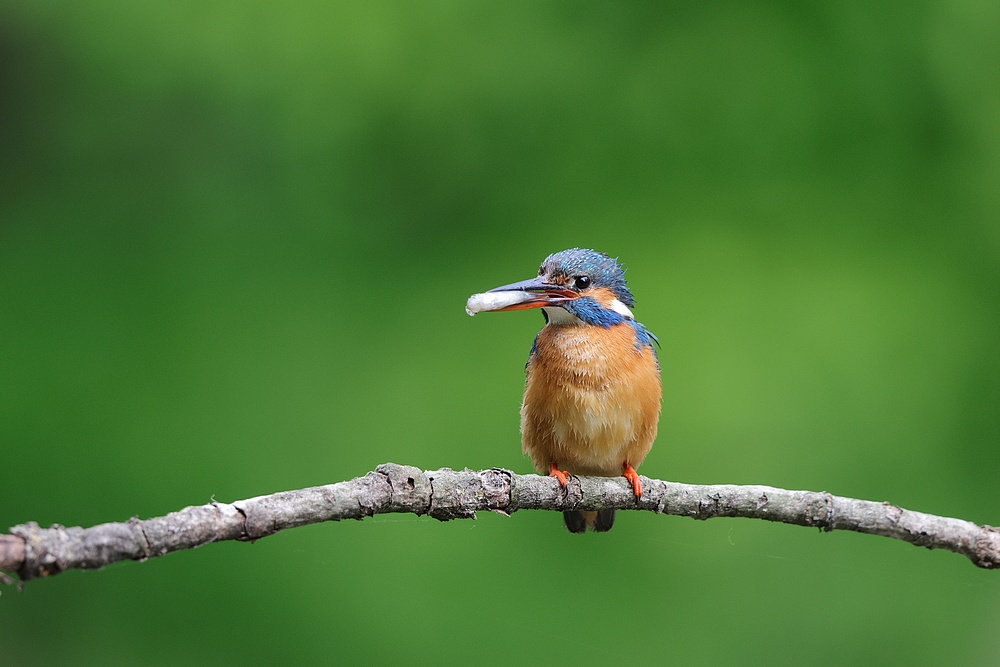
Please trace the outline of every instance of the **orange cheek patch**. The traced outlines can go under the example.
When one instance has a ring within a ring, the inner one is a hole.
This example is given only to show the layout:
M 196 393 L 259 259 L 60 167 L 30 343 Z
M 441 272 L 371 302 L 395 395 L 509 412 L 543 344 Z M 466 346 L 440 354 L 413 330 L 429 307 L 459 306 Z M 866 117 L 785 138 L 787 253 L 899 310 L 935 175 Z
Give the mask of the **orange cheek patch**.
M 604 308 L 611 308 L 612 303 L 617 300 L 617 297 L 612 290 L 606 287 L 596 287 L 581 291 L 580 296 L 584 296 L 592 298 Z

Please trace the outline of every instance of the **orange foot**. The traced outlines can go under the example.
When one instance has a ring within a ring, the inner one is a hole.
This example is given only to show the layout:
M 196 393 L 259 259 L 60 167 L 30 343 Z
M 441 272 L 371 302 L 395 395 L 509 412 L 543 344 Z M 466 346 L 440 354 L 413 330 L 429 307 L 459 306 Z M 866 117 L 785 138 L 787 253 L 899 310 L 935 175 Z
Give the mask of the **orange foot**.
M 642 495 L 642 486 L 638 475 L 634 468 L 627 462 L 623 464 L 623 475 L 632 485 L 634 495 L 638 498 Z
M 550 465 L 550 469 L 549 476 L 557 478 L 561 486 L 565 487 L 568 483 L 567 477 L 569 474 L 568 472 L 559 470 L 555 462 L 551 462 Z

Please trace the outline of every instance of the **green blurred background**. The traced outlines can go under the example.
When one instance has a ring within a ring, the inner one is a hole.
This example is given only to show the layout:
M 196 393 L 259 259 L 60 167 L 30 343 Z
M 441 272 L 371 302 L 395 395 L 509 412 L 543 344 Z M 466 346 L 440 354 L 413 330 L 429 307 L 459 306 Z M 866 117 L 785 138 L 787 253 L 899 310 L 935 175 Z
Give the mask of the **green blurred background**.
M 524 358 L 542 319 L 535 312 L 467 317 L 462 308 L 469 293 L 531 276 L 546 254 L 575 245 L 620 256 L 639 302 L 634 312 L 663 342 L 664 408 L 659 439 L 640 472 L 678 481 L 750 483 L 823 490 L 997 525 L 1000 424 L 1000 6 L 993 2 L 799 3 L 370 2 L 240 3 L 3 1 L 0 8 L 0 530 L 25 521 L 85 525 L 353 478 L 388 460 L 428 468 L 501 466 L 528 473 L 517 431 Z M 0 594 L 0 647 L 8 664 L 336 662 L 648 664 L 1000 664 L 1000 574 L 978 570 L 962 557 L 872 537 L 737 520 L 707 522 L 623 512 L 610 535 L 570 536 L 555 513 L 525 513 L 449 523 L 403 515 L 305 527 L 251 545 L 232 543 L 30 583 Z

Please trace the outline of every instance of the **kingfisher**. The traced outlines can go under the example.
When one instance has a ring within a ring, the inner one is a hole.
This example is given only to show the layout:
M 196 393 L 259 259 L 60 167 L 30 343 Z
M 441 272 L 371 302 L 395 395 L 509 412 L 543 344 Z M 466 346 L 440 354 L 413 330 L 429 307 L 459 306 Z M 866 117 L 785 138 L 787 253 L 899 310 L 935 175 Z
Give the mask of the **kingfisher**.
M 532 344 L 525 369 L 526 384 L 519 418 L 523 450 L 539 473 L 555 477 L 564 488 L 570 475 L 625 476 L 637 498 L 642 495 L 642 486 L 636 470 L 650 450 L 657 433 L 662 391 L 655 336 L 633 318 L 634 299 L 625 281 L 624 270 L 617 260 L 591 249 L 573 248 L 549 255 L 539 266 L 537 277 L 496 288 L 469 298 L 466 309 L 469 314 L 541 308 L 545 323 Z M 592 511 L 565 511 L 563 520 L 571 533 L 610 531 L 614 521 L 615 509 Z

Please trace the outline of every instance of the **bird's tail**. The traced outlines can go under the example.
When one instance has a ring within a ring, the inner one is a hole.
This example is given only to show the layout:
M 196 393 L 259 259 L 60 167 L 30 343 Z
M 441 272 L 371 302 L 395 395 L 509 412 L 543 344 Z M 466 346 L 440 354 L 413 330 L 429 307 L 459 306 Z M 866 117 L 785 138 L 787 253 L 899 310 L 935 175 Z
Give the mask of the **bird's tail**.
M 597 532 L 607 532 L 613 525 L 615 517 L 615 509 L 604 509 L 596 511 L 580 511 L 576 510 L 563 512 L 565 526 L 572 533 L 583 533 L 589 528 Z

